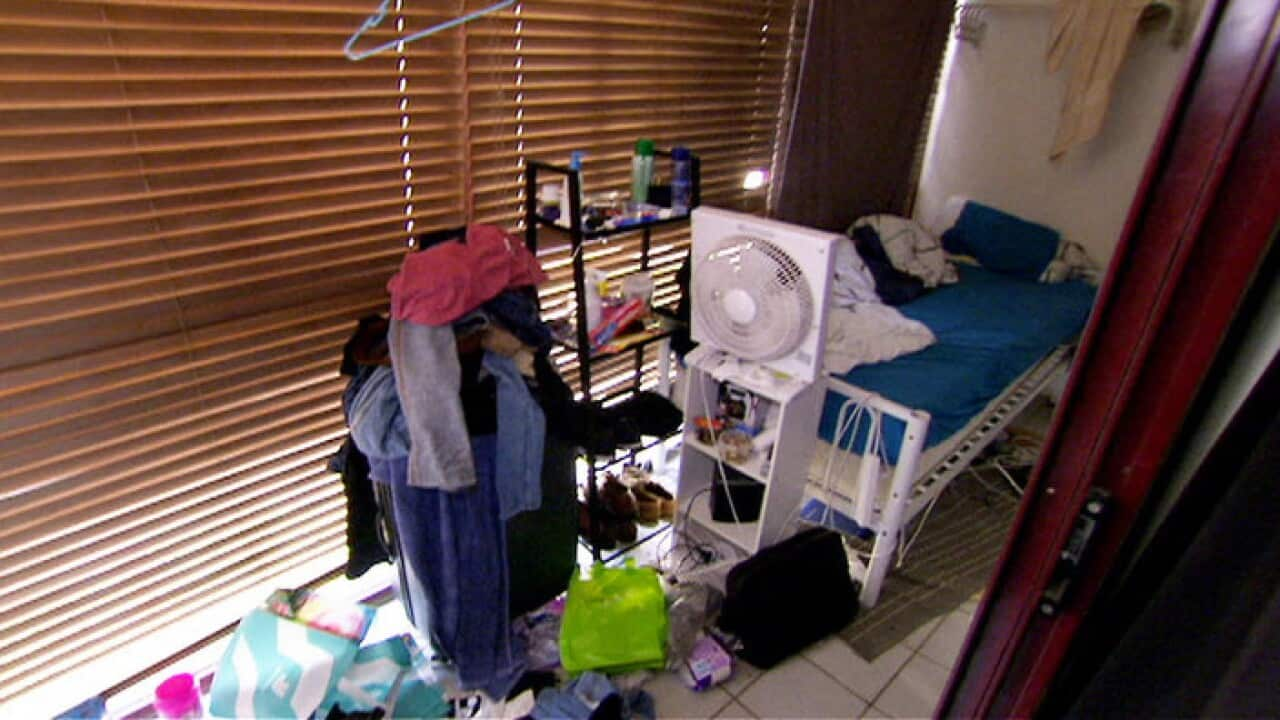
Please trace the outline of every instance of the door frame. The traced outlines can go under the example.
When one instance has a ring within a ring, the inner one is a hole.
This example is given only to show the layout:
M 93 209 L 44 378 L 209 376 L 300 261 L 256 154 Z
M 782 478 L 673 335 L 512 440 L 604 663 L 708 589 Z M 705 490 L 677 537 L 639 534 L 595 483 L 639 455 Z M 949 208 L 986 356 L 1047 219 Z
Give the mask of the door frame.
M 943 717 L 1023 717 L 1033 715 L 1065 658 L 1089 608 L 1134 525 L 1273 236 L 1280 213 L 1280 76 L 1275 65 L 1280 38 L 1280 0 L 1213 0 L 1207 4 L 1189 63 L 1159 134 L 1075 360 L 1075 366 L 1012 530 L 936 712 Z M 1039 604 L 1090 490 L 1109 490 L 1112 504 L 1086 555 L 1083 569 L 1058 615 L 1041 615 Z

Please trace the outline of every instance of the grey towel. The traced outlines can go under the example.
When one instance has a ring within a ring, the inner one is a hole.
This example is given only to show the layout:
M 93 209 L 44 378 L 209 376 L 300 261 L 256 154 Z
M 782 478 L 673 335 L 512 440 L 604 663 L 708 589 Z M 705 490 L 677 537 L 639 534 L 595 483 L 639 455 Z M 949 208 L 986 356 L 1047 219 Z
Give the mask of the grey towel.
M 388 336 L 390 354 L 402 410 L 408 429 L 410 444 L 407 480 L 409 486 L 454 491 L 475 485 L 476 477 L 470 444 L 460 399 L 461 369 L 457 355 L 454 334 L 450 326 L 428 326 L 391 318 Z

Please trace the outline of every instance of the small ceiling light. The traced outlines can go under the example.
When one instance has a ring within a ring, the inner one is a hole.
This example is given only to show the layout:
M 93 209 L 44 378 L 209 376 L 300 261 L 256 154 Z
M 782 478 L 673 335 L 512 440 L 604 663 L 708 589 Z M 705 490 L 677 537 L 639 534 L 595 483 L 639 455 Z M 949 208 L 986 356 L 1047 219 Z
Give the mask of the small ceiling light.
M 744 178 L 742 186 L 744 190 L 757 190 L 763 187 L 768 183 L 769 175 L 767 170 L 759 169 L 748 171 Z

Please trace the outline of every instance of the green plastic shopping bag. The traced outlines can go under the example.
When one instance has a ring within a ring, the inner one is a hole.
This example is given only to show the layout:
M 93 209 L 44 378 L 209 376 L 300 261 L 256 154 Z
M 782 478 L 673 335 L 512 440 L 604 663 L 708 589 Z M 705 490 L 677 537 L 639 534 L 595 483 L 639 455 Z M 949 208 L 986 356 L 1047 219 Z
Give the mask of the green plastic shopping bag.
M 625 567 L 613 568 L 595 564 L 587 579 L 576 573 L 571 579 L 563 617 L 560 641 L 561 659 L 564 668 L 572 673 L 593 670 L 605 672 L 624 672 L 640 669 L 659 669 L 665 666 L 667 627 L 667 617 L 664 594 L 658 575 L 652 568 L 637 568 L 631 559 Z

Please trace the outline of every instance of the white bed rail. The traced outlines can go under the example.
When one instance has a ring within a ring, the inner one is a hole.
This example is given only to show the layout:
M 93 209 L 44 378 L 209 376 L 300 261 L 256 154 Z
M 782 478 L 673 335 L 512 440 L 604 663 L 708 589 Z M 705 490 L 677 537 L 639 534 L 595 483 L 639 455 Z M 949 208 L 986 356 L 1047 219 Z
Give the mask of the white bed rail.
M 868 429 L 864 437 L 855 499 L 851 508 L 842 508 L 862 527 L 874 531 L 875 539 L 871 560 L 865 565 L 860 601 L 863 606 L 869 607 L 875 604 L 898 542 L 900 528 L 909 520 L 908 505 L 912 495 L 916 469 L 931 419 L 927 412 L 913 409 L 833 377 L 827 377 L 828 387 L 846 397 L 837 417 L 837 434 L 834 439 L 838 448 L 846 427 L 850 431 L 850 447 L 856 441 L 856 428 L 849 426 L 850 416 L 861 408 L 867 413 Z M 906 425 L 883 508 L 878 507 L 882 491 L 882 457 L 876 446 L 882 433 L 884 415 L 896 418 Z M 836 500 L 828 488 L 824 488 L 824 502 L 831 506 Z
M 851 563 L 863 574 L 860 602 L 866 608 L 877 603 L 883 582 L 901 545 L 904 527 L 944 490 L 947 484 L 966 467 L 1069 363 L 1074 346 L 1061 346 L 1016 380 L 988 406 L 978 424 L 943 443 L 950 446 L 932 467 L 918 468 L 931 418 L 927 412 L 910 408 L 835 377 L 826 376 L 827 387 L 847 398 L 840 408 L 829 464 L 841 452 L 854 452 L 852 446 L 856 439 L 850 416 L 861 409 L 870 425 L 860 447 L 856 487 L 853 498 L 837 491 L 827 477 L 812 495 L 875 535 L 870 559 Z M 901 420 L 906 426 L 893 473 L 885 477 L 883 460 L 875 445 L 882 429 L 885 415 Z M 849 443 L 841 444 L 846 428 L 850 431 Z

